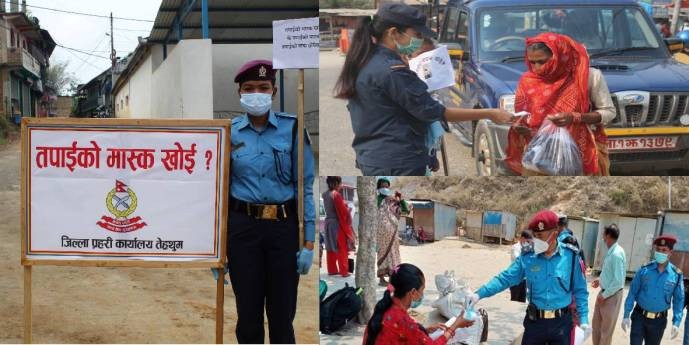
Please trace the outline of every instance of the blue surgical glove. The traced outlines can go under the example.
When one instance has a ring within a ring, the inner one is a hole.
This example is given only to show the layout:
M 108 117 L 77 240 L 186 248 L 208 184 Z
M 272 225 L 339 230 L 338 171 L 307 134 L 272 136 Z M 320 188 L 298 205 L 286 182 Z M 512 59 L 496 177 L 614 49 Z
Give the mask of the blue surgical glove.
M 304 248 L 296 254 L 297 258 L 297 272 L 302 275 L 306 275 L 309 271 L 313 261 L 313 251 L 306 248 Z
M 211 268 L 211 270 L 215 281 L 216 279 L 216 282 L 219 278 L 219 272 L 220 272 L 218 268 Z M 228 264 L 225 264 L 223 274 L 223 278 L 225 274 L 229 273 L 229 268 Z M 228 285 L 229 283 L 227 279 L 224 279 L 224 285 Z

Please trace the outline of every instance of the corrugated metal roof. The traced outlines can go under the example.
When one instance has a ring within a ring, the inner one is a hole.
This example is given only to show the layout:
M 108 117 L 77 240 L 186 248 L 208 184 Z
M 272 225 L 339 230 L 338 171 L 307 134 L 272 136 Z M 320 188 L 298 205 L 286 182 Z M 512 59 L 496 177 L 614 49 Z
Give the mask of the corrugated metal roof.
M 261 1 L 241 0 L 208 0 L 209 36 L 215 43 L 272 43 L 272 21 L 297 18 L 318 17 L 318 2 L 314 0 L 265 0 Z M 163 0 L 155 20 L 154 25 L 149 37 L 149 42 L 156 43 L 164 43 L 167 37 L 169 43 L 177 42 L 178 35 L 173 25 L 175 19 L 186 0 Z M 183 39 L 195 39 L 202 38 L 202 24 L 201 1 L 197 0 L 183 22 Z
M 368 16 L 375 15 L 377 11 L 376 9 L 357 9 L 341 8 L 336 9 L 319 9 L 320 17 L 325 15 L 330 16 L 351 17 Z

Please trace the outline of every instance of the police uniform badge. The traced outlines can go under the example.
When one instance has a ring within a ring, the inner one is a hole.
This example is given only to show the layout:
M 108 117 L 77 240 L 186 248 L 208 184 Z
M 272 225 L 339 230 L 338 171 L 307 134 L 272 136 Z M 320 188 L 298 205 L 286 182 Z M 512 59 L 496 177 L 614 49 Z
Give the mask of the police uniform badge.
M 538 225 L 538 229 L 541 231 L 545 230 L 545 226 L 544 222 L 539 222 Z
M 261 78 L 265 78 L 267 75 L 267 70 L 264 65 L 259 68 L 259 77 Z

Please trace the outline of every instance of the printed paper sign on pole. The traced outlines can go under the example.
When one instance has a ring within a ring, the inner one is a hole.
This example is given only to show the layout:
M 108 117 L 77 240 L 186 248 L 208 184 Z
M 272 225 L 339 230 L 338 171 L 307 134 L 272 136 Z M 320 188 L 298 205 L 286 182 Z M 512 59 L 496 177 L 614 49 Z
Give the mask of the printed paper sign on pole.
M 428 86 L 428 91 L 430 92 L 455 85 L 455 75 L 451 60 L 446 46 L 441 46 L 431 51 L 426 52 L 408 61 L 410 69 L 416 73 Z
M 226 188 L 226 153 L 229 131 L 226 126 L 208 120 L 205 126 L 187 124 L 169 125 L 170 121 L 146 125 L 121 125 L 128 122 L 105 122 L 101 125 L 60 125 L 27 122 L 25 133 L 25 193 L 26 203 L 23 251 L 26 259 L 78 259 L 176 261 L 221 260 L 222 231 L 225 227 L 223 193 Z
M 273 21 L 273 67 L 276 69 L 299 69 L 318 68 L 319 64 L 319 45 L 320 39 L 319 20 L 318 16 L 313 18 L 307 18 Z

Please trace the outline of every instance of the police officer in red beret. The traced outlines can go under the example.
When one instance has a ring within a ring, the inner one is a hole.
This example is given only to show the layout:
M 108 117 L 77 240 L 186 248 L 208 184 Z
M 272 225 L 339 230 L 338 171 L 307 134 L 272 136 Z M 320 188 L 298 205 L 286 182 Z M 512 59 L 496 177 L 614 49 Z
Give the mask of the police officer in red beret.
M 673 312 L 671 339 L 675 339 L 679 334 L 679 328 L 682 317 L 684 302 L 684 289 L 682 272 L 668 260 L 678 239 L 671 235 L 665 235 L 655 239 L 653 243 L 655 248 L 653 261 L 641 267 L 636 273 L 631 284 L 625 304 L 622 328 L 625 332 L 631 327 L 630 341 L 631 345 L 659 345 L 667 324 L 668 311 L 672 305 Z
M 528 225 L 534 236 L 534 252 L 521 255 L 505 270 L 479 289 L 471 298 L 474 304 L 480 299 L 490 297 L 510 287 L 520 284 L 526 278 L 528 306 L 524 322 L 525 331 L 522 340 L 522 345 L 543 345 L 550 344 L 566 345 L 570 344 L 573 325 L 573 315 L 569 307 L 574 296 L 579 316 L 580 327 L 589 335 L 591 331 L 588 320 L 588 294 L 586 280 L 577 248 L 558 242 L 558 215 L 549 210 L 542 210 L 534 215 Z
M 233 119 L 231 130 L 231 190 L 227 251 L 230 278 L 235 295 L 238 317 L 236 335 L 239 343 L 264 343 L 264 311 L 268 318 L 269 339 L 271 343 L 295 343 L 293 324 L 296 310 L 299 274 L 307 274 L 313 260 L 313 251 L 315 236 L 315 211 L 312 187 L 314 180 L 315 164 L 307 134 L 303 153 L 297 151 L 297 121 L 294 115 L 274 111 L 270 108 L 277 89 L 275 85 L 275 72 L 269 60 L 254 60 L 246 63 L 238 71 L 234 81 L 238 83 L 240 102 L 246 113 Z M 300 251 L 297 209 L 298 154 L 304 155 L 304 213 L 305 241 Z

